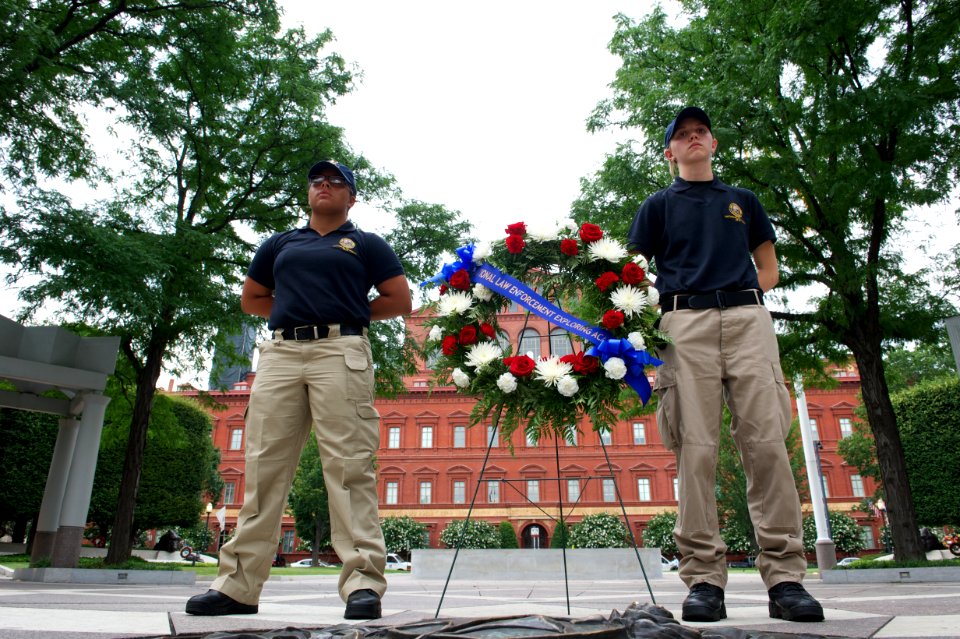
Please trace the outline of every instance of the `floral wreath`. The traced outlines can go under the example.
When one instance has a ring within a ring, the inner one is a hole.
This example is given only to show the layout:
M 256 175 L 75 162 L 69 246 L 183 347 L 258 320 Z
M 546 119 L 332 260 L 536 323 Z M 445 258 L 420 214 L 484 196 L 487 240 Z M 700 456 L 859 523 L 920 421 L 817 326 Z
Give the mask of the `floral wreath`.
M 420 286 L 439 285 L 439 299 L 427 306 L 432 311 L 424 325 L 430 329 L 421 349 L 425 358 L 434 358 L 435 383 L 446 385 L 452 380 L 458 391 L 478 397 L 470 418 L 472 425 L 493 417 L 506 441 L 524 420 L 526 433 L 538 440 L 549 432 L 572 442 L 579 418 L 587 414 L 596 431 L 609 431 L 618 419 L 621 404 L 631 402 L 631 386 L 644 404 L 651 393 L 644 369 L 663 363 L 646 352 L 646 344 L 665 344 L 667 337 L 656 328 L 658 293 L 646 275 L 647 263 L 642 255 L 630 256 L 624 244 L 610 237 L 596 224 L 566 220 L 539 228 L 528 227 L 523 221 L 507 226 L 505 240 L 494 244 L 468 245 L 456 250 L 459 260 L 444 265 L 440 272 Z M 534 359 L 528 354 L 513 354 L 496 317 L 513 301 L 564 329 L 583 346 L 572 354 Z

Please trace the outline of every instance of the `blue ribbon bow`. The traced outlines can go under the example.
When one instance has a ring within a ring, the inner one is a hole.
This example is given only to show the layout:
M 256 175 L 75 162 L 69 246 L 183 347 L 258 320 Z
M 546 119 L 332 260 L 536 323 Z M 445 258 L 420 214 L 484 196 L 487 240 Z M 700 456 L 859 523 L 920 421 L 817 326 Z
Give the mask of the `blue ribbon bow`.
M 623 380 L 634 389 L 640 397 L 643 404 L 647 403 L 651 395 L 651 388 L 648 380 L 644 372 L 644 366 L 651 364 L 657 366 L 662 365 L 662 361 L 651 356 L 646 350 L 638 351 L 628 340 L 620 338 L 610 338 L 602 341 L 598 344 L 589 348 L 586 354 L 600 358 L 603 363 L 612 357 L 617 357 L 623 360 L 628 370 Z
M 431 278 L 420 282 L 420 287 L 425 287 L 430 284 L 435 284 L 445 280 L 449 281 L 450 277 L 456 272 L 465 268 L 473 280 L 473 272 L 476 267 L 473 262 L 473 256 L 475 249 L 475 245 L 469 244 L 458 248 L 454 251 L 460 259 L 451 263 L 444 264 L 440 272 Z

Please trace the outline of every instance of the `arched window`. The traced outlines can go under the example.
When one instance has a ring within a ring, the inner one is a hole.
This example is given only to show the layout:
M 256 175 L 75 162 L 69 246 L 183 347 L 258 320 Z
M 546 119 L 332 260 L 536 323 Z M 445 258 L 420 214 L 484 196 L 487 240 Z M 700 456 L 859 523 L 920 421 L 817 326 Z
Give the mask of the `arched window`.
M 528 328 L 523 331 L 520 337 L 517 355 L 521 355 L 529 353 L 534 360 L 538 360 L 541 356 L 540 335 L 535 329 Z
M 555 328 L 550 332 L 550 354 L 555 357 L 561 357 L 573 353 L 573 345 L 569 333 L 563 329 Z

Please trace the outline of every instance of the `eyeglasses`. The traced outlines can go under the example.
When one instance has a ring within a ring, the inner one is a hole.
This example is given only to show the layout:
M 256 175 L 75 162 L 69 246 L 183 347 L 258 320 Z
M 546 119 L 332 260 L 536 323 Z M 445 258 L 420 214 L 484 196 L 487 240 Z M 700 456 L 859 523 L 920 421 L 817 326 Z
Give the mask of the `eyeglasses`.
M 335 187 L 341 187 L 349 185 L 344 177 L 336 176 L 317 175 L 309 178 L 308 182 L 314 186 L 319 186 L 326 182 Z
M 697 126 L 699 127 L 686 128 L 676 131 L 672 139 L 684 141 L 686 140 L 695 134 L 700 138 L 706 137 L 711 131 L 705 126 Z

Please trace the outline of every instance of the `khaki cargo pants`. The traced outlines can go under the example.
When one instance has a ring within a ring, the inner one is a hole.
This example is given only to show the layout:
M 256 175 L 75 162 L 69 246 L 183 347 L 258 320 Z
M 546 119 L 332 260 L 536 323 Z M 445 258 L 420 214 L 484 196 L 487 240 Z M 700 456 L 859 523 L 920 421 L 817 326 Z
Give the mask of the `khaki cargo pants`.
M 372 462 L 379 445 L 379 416 L 373 405 L 373 366 L 369 340 L 364 336 L 333 336 L 315 341 L 268 340 L 259 345 L 260 359 L 246 416 L 245 481 L 244 502 L 239 514 L 237 533 L 221 550 L 219 575 L 211 587 L 244 604 L 257 604 L 277 549 L 287 498 L 306 438 L 312 429 L 317 439 L 329 504 L 332 544 L 343 565 L 338 586 L 343 601 L 355 590 L 369 588 L 382 596 L 387 588 L 384 573 L 386 553 L 379 521 L 375 471 Z
M 679 514 L 674 534 L 682 556 L 679 575 L 688 587 L 703 581 L 724 588 L 727 580 L 726 547 L 720 536 L 715 491 L 718 446 L 724 400 L 733 415 L 731 430 L 746 474 L 749 511 L 761 550 L 756 563 L 767 589 L 783 581 L 801 582 L 807 565 L 803 554 L 800 505 L 784 442 L 791 423 L 791 403 L 780 366 L 778 349 L 770 314 L 764 306 L 740 306 L 723 309 L 690 309 L 667 312 L 661 319 L 660 327 L 674 342 L 656 353 L 665 363 L 658 368 L 655 387 L 659 401 L 656 420 L 664 445 L 676 454 L 679 485 Z

